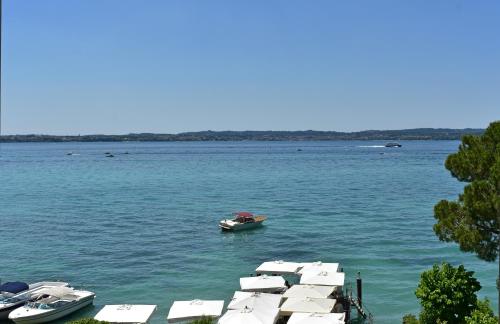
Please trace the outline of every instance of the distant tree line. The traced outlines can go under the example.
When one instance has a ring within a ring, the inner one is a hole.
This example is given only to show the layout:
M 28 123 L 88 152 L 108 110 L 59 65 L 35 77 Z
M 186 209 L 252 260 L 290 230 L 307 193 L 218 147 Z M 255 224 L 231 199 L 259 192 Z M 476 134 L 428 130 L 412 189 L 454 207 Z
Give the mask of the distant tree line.
M 113 142 L 136 141 L 249 141 L 317 141 L 340 140 L 382 140 L 386 141 L 405 140 L 459 140 L 465 135 L 480 135 L 484 133 L 484 129 L 449 129 L 420 128 L 416 129 L 396 130 L 370 130 L 355 132 L 317 131 L 310 130 L 304 131 L 211 131 L 189 132 L 173 134 L 137 133 L 122 135 L 81 135 L 73 136 L 41 135 L 36 134 L 24 135 L 6 135 L 0 136 L 0 142 Z

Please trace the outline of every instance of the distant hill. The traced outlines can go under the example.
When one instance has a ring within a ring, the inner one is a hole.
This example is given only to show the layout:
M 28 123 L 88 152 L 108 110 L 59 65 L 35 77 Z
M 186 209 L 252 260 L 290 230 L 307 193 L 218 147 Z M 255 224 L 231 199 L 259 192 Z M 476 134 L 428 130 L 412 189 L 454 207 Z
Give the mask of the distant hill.
M 72 136 L 38 135 L 6 135 L 0 136 L 0 142 L 111 142 L 134 141 L 317 141 L 340 140 L 430 140 L 457 140 L 466 134 L 481 135 L 485 129 L 449 129 L 419 128 L 417 129 L 393 130 L 370 130 L 354 132 L 316 131 L 311 130 L 303 131 L 211 131 L 189 132 L 174 134 L 139 133 L 123 135 L 94 135 Z

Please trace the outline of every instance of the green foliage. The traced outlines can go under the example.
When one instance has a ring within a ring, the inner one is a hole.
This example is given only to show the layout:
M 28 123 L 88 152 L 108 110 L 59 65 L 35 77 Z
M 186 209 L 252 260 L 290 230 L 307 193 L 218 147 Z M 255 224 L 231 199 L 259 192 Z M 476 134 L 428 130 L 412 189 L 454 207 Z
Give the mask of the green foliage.
M 200 319 L 189 322 L 189 324 L 213 324 L 213 318 L 207 316 L 200 318 Z
M 477 304 L 476 309 L 472 312 L 470 316 L 466 317 L 465 322 L 467 324 L 498 324 L 498 318 L 494 314 L 490 307 L 488 298 L 483 301 L 478 300 Z
M 470 182 L 459 196 L 457 201 L 450 201 L 442 200 L 435 206 L 434 211 L 437 222 L 434 226 L 434 230 L 439 239 L 447 242 L 456 241 L 463 251 L 476 253 L 482 259 L 488 261 L 494 261 L 498 255 L 500 219 L 500 120 L 490 124 L 482 136 L 476 136 L 468 135 L 464 136 L 458 152 L 449 156 L 446 161 L 445 166 L 458 181 Z
M 411 314 L 407 314 L 405 315 L 404 315 L 402 320 L 402 324 L 419 324 L 419 320 L 417 319 L 415 315 Z
M 432 269 L 422 273 L 419 284 L 415 293 L 420 302 L 422 307 L 422 311 L 420 315 L 420 323 L 427 324 L 444 323 L 444 322 L 456 324 L 465 323 L 465 317 L 471 315 L 477 304 L 477 298 L 476 293 L 481 288 L 480 284 L 473 276 L 474 272 L 468 271 L 461 265 L 458 267 L 454 267 L 447 263 L 444 263 L 440 266 L 434 265 Z
M 83 318 L 81 319 L 72 321 L 65 323 L 68 324 L 110 324 L 107 322 L 103 321 L 99 321 L 92 318 Z

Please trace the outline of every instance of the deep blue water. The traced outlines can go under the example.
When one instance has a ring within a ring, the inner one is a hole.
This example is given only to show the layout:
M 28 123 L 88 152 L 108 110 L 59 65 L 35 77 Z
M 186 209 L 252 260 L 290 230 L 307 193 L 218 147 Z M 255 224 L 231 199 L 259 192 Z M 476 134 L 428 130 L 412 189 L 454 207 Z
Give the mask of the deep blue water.
M 96 306 L 81 312 L 77 316 L 94 315 L 102 305 L 117 303 L 151 303 L 160 305 L 153 322 L 163 324 L 172 300 L 195 299 L 229 299 L 239 286 L 239 277 L 250 274 L 262 261 L 273 260 L 340 262 L 352 283 L 358 270 L 364 279 L 364 300 L 378 323 L 399 323 L 404 313 L 417 313 L 419 308 L 414 292 L 421 272 L 437 262 L 464 263 L 467 269 L 474 270 L 483 287 L 481 294 L 496 303 L 496 266 L 459 251 L 456 245 L 439 242 L 432 230 L 434 204 L 441 199 L 454 199 L 464 186 L 449 175 L 443 165 L 446 156 L 457 149 L 457 141 L 405 141 L 400 149 L 369 147 L 384 144 L 379 142 L 329 142 L 65 143 L 45 143 L 1 144 L 0 152 L 0 277 L 3 281 L 60 279 L 96 292 Z M 222 234 L 217 227 L 218 220 L 237 210 L 247 210 L 268 215 L 267 225 L 261 229 L 233 234 Z M 113 152 L 115 158 L 105 158 L 104 152 Z

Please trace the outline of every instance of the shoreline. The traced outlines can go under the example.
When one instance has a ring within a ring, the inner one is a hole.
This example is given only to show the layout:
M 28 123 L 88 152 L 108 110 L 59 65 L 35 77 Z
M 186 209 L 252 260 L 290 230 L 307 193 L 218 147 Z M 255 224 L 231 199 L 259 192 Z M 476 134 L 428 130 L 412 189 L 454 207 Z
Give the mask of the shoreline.
M 207 131 L 170 134 L 142 133 L 135 133 L 120 135 L 106 135 L 102 134 L 88 135 L 53 135 L 37 134 L 15 135 L 0 135 L 0 143 L 31 143 L 40 142 L 45 143 L 56 142 L 227 142 L 231 141 L 238 142 L 248 141 L 269 142 L 295 141 L 299 142 L 314 141 L 397 141 L 430 140 L 459 140 L 465 135 L 481 135 L 485 129 L 446 129 L 420 128 L 418 129 L 396 130 L 372 130 L 356 132 L 312 131 Z

